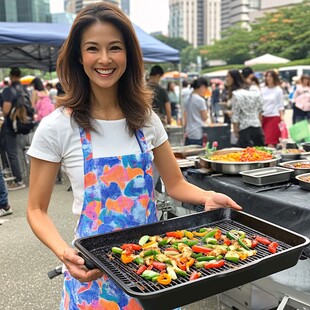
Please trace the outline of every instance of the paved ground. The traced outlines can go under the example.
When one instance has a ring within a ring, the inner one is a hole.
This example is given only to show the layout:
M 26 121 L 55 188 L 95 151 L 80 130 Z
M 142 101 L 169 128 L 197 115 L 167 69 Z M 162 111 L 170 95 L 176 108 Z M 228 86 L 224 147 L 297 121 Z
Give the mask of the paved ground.
M 1 285 L 0 302 L 0 310 L 37 310 L 41 309 L 52 310 L 59 309 L 59 305 L 62 287 L 62 275 L 51 280 L 47 276 L 48 271 L 59 265 L 59 261 L 55 257 L 48 249 L 39 242 L 30 229 L 26 220 L 26 211 L 28 188 L 9 193 L 9 199 L 13 209 L 13 214 L 3 218 L 9 220 L 0 226 L 0 281 Z M 65 238 L 69 242 L 72 238 L 72 232 L 76 221 L 74 217 L 71 213 L 72 193 L 67 191 L 69 185 L 66 181 L 64 185 L 56 185 L 53 194 L 49 211 L 50 215 Z M 184 310 L 213 309 L 217 309 L 217 297 L 211 297 L 200 302 L 181 308 Z

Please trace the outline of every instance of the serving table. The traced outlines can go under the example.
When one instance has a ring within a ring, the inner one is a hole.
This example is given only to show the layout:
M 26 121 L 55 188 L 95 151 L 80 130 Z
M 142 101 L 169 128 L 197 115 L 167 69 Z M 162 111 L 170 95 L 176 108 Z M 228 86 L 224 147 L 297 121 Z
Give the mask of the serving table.
M 226 194 L 243 207 L 243 211 L 284 227 L 301 234 L 310 237 L 310 191 L 306 191 L 300 188 L 298 184 L 294 184 L 264 191 L 260 191 L 262 187 L 244 183 L 241 176 L 237 175 L 225 175 L 217 174 L 212 176 L 208 174 L 200 173 L 198 169 L 188 169 L 185 176 L 189 182 L 197 186 L 206 190 L 212 190 Z M 299 300 L 303 308 L 301 309 L 310 309 L 310 247 L 306 247 L 302 258 L 296 266 L 281 272 L 246 285 L 247 295 L 241 293 L 244 287 L 238 289 L 234 289 L 231 293 L 221 294 L 220 299 L 232 301 L 230 296 L 235 296 L 238 292 L 241 294 L 238 303 L 243 300 L 249 298 L 248 287 L 254 287 L 260 290 L 268 291 L 274 297 L 279 300 L 288 296 L 290 300 Z M 185 210 L 190 213 L 200 211 L 201 207 L 183 204 L 181 209 Z M 264 190 L 271 186 L 265 186 Z

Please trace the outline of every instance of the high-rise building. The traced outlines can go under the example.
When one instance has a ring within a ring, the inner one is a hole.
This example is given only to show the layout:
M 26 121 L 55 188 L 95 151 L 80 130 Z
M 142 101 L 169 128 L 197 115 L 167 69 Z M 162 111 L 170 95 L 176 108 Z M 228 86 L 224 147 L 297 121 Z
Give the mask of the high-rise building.
M 255 22 L 256 19 L 261 17 L 266 13 L 270 12 L 275 11 L 283 7 L 290 7 L 303 2 L 303 0 L 272 0 L 274 1 L 266 0 L 260 0 L 260 10 L 258 10 L 250 12 L 249 16 L 250 18 L 250 22 Z
M 51 22 L 50 5 L 49 0 L 0 0 L 0 21 L 15 22 Z
M 236 24 L 241 23 L 241 26 L 247 26 L 249 23 L 249 0 L 222 0 L 221 7 L 221 31 L 222 31 Z M 254 3 L 255 2 L 255 6 L 257 1 L 251 1 Z
M 220 38 L 220 0 L 169 0 L 170 17 L 169 20 L 169 37 L 180 37 L 189 42 L 195 47 L 199 45 L 212 44 L 213 41 Z

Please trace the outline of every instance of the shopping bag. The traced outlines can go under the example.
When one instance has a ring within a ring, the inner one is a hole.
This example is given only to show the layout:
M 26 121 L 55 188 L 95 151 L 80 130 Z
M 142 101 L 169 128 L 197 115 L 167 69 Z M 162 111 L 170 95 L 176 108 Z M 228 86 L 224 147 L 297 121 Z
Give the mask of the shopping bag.
M 298 122 L 293 125 L 289 128 L 289 131 L 291 139 L 295 142 L 300 142 L 306 139 L 310 136 L 309 125 L 307 120 L 303 120 L 303 121 Z
M 286 125 L 284 121 L 281 121 L 278 126 L 279 126 L 279 127 L 281 134 L 281 138 L 282 140 L 287 139 L 288 139 L 288 130 Z

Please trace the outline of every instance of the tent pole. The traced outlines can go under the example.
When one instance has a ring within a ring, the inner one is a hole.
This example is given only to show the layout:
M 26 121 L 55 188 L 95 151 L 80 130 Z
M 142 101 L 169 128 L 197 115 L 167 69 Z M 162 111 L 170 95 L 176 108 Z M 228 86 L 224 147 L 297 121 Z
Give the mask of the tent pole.
M 181 62 L 178 63 L 179 79 L 179 103 L 181 115 L 181 117 L 180 121 L 178 125 L 180 125 L 182 130 L 182 137 L 184 137 L 185 131 L 185 129 L 183 125 L 183 119 L 184 107 L 184 103 L 182 101 L 182 86 L 181 69 Z M 184 145 L 184 140 L 183 143 Z

